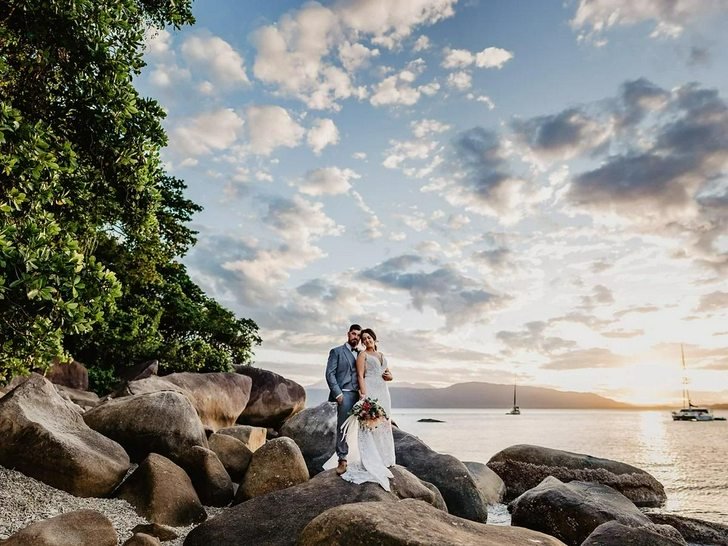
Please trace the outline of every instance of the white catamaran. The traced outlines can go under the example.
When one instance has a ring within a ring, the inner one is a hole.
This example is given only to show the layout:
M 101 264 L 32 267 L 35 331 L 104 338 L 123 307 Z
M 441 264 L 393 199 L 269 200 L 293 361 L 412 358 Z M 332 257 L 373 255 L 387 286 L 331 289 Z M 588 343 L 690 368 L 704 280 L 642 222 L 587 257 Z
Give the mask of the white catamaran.
M 705 407 L 700 407 L 692 404 L 689 393 L 688 387 L 688 383 L 683 346 L 681 344 L 681 352 L 683 375 L 682 384 L 683 382 L 683 406 L 680 410 L 671 412 L 673 421 L 725 421 L 724 417 L 715 417 L 710 409 Z

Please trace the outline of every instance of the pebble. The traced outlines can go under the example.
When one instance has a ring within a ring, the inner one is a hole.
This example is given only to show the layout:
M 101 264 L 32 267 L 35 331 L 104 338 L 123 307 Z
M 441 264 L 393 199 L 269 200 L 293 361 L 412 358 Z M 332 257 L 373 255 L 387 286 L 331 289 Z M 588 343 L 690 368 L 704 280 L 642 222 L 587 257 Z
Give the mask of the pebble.
M 52 487 L 17 471 L 0 466 L 0 540 L 5 539 L 19 530 L 34 522 L 50 518 L 63 513 L 84 509 L 92 509 L 104 514 L 112 523 L 117 532 L 120 545 L 133 535 L 131 531 L 136 525 L 150 523 L 137 514 L 132 506 L 126 500 L 105 498 L 80 498 Z M 173 541 L 164 542 L 164 546 L 182 546 L 185 537 L 195 526 L 174 528 L 179 537 Z M 205 507 L 209 517 L 216 515 L 225 509 L 219 508 Z

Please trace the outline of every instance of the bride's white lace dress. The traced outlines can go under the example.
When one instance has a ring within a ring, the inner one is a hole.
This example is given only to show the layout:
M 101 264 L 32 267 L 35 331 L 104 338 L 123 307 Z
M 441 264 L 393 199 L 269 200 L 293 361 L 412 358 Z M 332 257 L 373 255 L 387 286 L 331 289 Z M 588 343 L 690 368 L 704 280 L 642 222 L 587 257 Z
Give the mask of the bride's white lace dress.
M 347 460 L 348 464 L 347 470 L 341 477 L 350 482 L 360 484 L 366 482 L 372 482 L 379 483 L 385 490 L 390 491 L 389 478 L 394 477 L 388 467 L 395 465 L 395 451 L 393 439 L 391 419 L 391 401 L 387 384 L 381 376 L 387 366 L 386 357 L 381 364 L 376 353 L 365 352 L 366 367 L 365 378 L 367 397 L 377 400 L 387 413 L 388 418 L 384 420 L 372 429 L 360 425 L 358 420 L 353 422 L 347 429 L 346 438 L 349 449 Z

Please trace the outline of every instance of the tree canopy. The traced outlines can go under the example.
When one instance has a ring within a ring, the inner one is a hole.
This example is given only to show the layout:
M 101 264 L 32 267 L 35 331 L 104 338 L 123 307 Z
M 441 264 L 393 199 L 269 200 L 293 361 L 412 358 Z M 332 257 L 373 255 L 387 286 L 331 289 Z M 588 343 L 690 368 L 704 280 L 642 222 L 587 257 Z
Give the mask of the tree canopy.
M 221 370 L 250 360 L 253 346 L 260 342 L 255 321 L 238 318 L 209 297 L 190 279 L 180 259 L 196 240 L 186 223 L 201 208 L 184 197 L 185 184 L 164 171 L 159 155 L 167 140 L 161 122 L 165 113 L 156 101 L 139 96 L 132 81 L 143 67 L 144 35 L 151 29 L 192 24 L 191 0 L 0 0 L 0 382 L 30 370 L 45 370 L 53 360 L 73 357 L 87 365 L 97 388 L 106 388 L 120 368 L 151 358 L 159 359 L 163 368 L 174 370 Z

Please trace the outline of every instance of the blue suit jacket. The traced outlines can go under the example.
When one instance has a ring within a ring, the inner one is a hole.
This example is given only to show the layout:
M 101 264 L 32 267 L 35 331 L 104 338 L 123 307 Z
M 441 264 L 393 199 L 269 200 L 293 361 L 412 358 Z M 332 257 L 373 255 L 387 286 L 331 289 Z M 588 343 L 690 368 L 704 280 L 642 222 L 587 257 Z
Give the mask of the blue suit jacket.
M 358 391 L 358 383 L 356 371 L 356 358 L 350 349 L 348 347 L 348 343 L 331 349 L 328 358 L 325 375 L 330 392 L 329 401 L 335 401 L 336 397 L 341 394 L 343 389 Z

